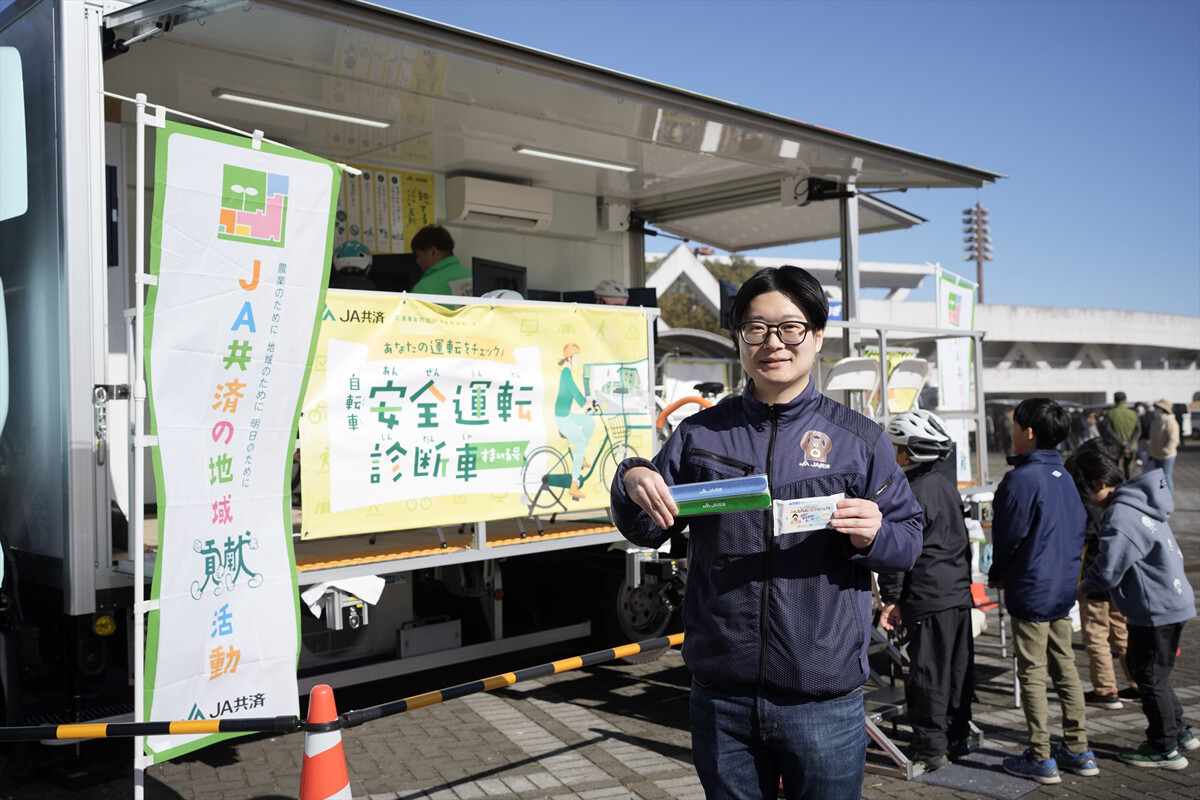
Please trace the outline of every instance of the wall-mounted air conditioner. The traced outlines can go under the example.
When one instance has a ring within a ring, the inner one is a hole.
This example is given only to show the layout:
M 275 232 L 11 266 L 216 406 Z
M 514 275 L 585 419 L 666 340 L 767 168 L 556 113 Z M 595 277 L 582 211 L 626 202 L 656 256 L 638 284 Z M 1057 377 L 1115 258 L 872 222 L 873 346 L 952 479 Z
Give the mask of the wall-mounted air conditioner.
M 549 227 L 552 217 L 553 196 L 550 190 L 471 177 L 457 176 L 448 178 L 445 183 L 448 221 L 471 225 L 522 230 L 541 230 Z

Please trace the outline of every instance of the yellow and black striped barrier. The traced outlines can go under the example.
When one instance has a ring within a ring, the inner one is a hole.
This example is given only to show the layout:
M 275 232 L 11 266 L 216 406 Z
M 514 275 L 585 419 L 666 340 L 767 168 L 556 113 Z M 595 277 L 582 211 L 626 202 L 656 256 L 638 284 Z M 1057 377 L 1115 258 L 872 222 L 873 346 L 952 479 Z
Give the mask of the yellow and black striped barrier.
M 0 742 L 55 739 L 63 740 L 146 736 L 260 732 L 293 733 L 304 729 L 301 722 L 297 716 L 213 720 L 157 721 L 118 723 L 92 723 L 15 727 L 0 727 Z
M 683 642 L 684 634 L 678 633 L 498 675 L 340 715 L 335 722 L 310 723 L 295 716 L 287 716 L 215 720 L 157 721 L 118 723 L 93 723 L 35 726 L 0 727 L 0 742 L 107 738 L 228 733 L 271 733 L 320 732 L 358 726 L 366 722 L 476 693 L 495 690 L 526 680 L 555 674 L 633 655 L 679 645 Z
M 473 694 L 501 688 L 526 680 L 560 673 L 599 663 L 681 644 L 685 634 L 679 633 L 668 636 L 622 646 L 581 656 L 574 657 L 462 684 L 446 689 L 431 692 L 339 715 L 344 727 L 352 727 L 381 718 Z

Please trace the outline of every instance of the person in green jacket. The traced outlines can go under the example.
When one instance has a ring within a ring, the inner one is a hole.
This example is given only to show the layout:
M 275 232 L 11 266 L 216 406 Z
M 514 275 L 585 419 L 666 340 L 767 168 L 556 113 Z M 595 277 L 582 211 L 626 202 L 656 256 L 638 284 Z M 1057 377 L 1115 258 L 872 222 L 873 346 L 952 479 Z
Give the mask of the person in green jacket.
M 1119 465 L 1126 478 L 1133 478 L 1133 467 L 1138 447 L 1138 440 L 1140 432 L 1140 421 L 1136 412 L 1126 405 L 1126 393 L 1117 391 L 1114 395 L 1115 406 L 1109 410 L 1107 416 L 1109 427 L 1115 439 L 1122 449 Z
M 461 264 L 458 258 L 454 256 L 454 240 L 446 229 L 437 225 L 428 225 L 419 230 L 411 241 L 411 249 L 423 274 L 411 289 L 411 293 L 472 296 L 472 271 Z

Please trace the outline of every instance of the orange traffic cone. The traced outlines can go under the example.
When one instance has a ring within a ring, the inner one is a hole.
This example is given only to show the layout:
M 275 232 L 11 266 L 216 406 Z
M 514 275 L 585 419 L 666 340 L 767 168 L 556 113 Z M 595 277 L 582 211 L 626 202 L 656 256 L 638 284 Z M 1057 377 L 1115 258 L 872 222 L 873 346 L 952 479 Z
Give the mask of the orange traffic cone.
M 304 758 L 302 766 L 299 795 L 299 800 L 348 800 L 352 798 L 340 729 L 306 733 Z M 311 690 L 307 723 L 331 723 L 339 719 L 331 686 L 321 684 Z

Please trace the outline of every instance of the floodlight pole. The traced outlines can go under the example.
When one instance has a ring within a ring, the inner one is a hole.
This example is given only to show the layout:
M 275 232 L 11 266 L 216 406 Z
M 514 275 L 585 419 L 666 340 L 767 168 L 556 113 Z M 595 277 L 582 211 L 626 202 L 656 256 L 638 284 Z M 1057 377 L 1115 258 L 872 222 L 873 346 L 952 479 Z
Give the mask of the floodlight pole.
M 981 305 L 984 301 L 984 262 L 993 260 L 987 209 L 977 202 L 973 207 L 963 210 L 964 260 L 968 261 L 975 260 L 977 267 L 978 291 L 977 302 Z

